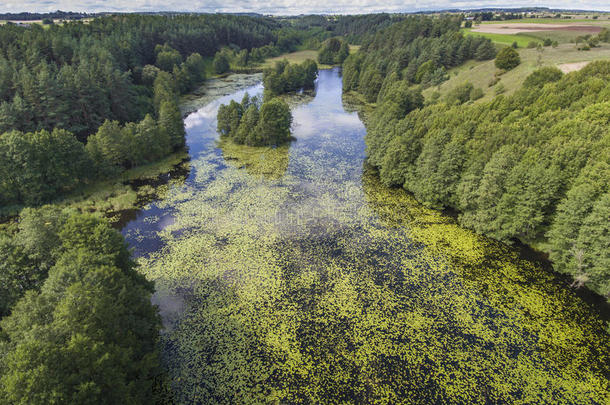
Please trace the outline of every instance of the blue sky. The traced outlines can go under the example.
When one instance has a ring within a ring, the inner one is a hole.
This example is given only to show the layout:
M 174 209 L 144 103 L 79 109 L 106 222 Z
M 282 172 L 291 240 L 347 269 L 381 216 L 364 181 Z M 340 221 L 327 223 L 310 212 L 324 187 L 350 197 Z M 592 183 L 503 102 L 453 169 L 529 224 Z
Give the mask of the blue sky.
M 381 12 L 392 12 L 455 8 L 498 7 L 543 6 L 555 8 L 590 9 L 610 11 L 610 0 L 593 0 L 577 1 L 557 0 L 550 2 L 542 0 L 539 4 L 521 0 L 509 1 L 504 0 L 470 1 L 418 0 L 296 0 L 20 0 L 0 0 L 0 12 L 7 12 L 34 11 L 39 12 L 54 11 L 60 9 L 66 11 L 88 11 L 92 12 L 105 11 L 188 11 L 211 12 L 256 12 L 268 14 L 333 13 L 351 14 Z

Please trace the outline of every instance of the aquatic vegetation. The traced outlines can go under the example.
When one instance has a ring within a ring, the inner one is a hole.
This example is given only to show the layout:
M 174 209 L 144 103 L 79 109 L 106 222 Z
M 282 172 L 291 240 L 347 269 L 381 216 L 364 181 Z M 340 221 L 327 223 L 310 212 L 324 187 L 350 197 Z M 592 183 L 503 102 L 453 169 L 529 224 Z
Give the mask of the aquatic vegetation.
M 282 148 L 254 148 L 217 141 L 213 110 L 228 98 L 218 100 L 187 120 L 192 172 L 184 183 L 169 187 L 163 198 L 149 206 L 124 232 L 137 251 L 148 278 L 156 282 L 156 300 L 166 324 L 161 343 L 166 366 L 177 401 L 181 403 L 534 403 L 538 402 L 601 403 L 610 401 L 608 337 L 604 322 L 556 276 L 521 258 L 515 250 L 459 227 L 452 218 L 422 206 L 402 190 L 385 188 L 372 170 L 364 165 L 364 127 L 355 112 L 348 113 L 342 108 L 340 78 L 336 70 L 321 72 L 316 96 L 310 103 L 293 107 L 295 142 Z M 230 97 L 239 100 L 244 94 L 238 91 Z
M 244 145 L 238 145 L 227 139 L 223 139 L 217 144 L 222 151 L 224 159 L 230 164 L 238 168 L 244 168 L 251 176 L 262 176 L 268 179 L 278 179 L 282 177 L 286 171 L 289 159 L 289 146 L 286 145 L 278 147 L 256 147 Z
M 189 168 L 188 155 L 183 151 L 171 155 L 155 163 L 135 168 L 127 171 L 117 178 L 104 181 L 97 182 L 80 190 L 72 195 L 69 195 L 56 203 L 61 206 L 74 208 L 81 212 L 97 212 L 107 217 L 111 222 L 123 225 L 126 221 L 124 217 L 135 210 L 141 208 L 151 201 L 157 198 L 163 198 L 168 189 L 168 185 L 176 186 L 182 183 Z

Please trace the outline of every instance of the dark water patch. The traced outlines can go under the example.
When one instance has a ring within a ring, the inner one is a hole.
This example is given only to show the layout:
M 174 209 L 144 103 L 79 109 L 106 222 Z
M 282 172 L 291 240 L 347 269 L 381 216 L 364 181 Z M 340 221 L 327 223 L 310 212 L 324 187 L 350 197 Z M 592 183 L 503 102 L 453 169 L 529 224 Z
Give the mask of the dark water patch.
M 596 313 L 606 322 L 610 323 L 610 303 L 607 298 L 597 293 L 585 286 L 579 287 L 574 287 L 574 279 L 568 274 L 557 272 L 553 267 L 550 259 L 548 253 L 539 251 L 524 243 L 519 240 L 513 240 L 513 246 L 518 252 L 521 259 L 535 263 L 546 272 L 554 274 L 558 283 L 562 284 L 573 291 L 573 293 L 586 303 L 589 308 Z
M 160 198 L 162 190 L 159 189 L 163 186 L 167 186 L 171 181 L 182 183 L 189 175 L 191 170 L 188 163 L 191 159 L 187 157 L 172 167 L 169 172 L 163 173 L 153 177 L 142 177 L 128 180 L 122 183 L 128 186 L 138 194 L 133 208 L 117 211 L 108 212 L 106 216 L 113 218 L 112 224 L 116 229 L 123 230 L 132 222 L 137 220 L 142 214 L 142 208 L 148 204 Z M 151 189 L 151 192 L 139 192 L 145 187 Z

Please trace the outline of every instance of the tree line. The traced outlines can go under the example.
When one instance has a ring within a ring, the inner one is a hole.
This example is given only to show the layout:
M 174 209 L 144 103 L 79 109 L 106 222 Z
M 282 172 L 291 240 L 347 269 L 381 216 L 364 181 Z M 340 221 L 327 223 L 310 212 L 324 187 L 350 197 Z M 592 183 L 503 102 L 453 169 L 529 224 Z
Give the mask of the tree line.
M 278 56 L 282 54 L 294 51 L 311 37 L 316 37 L 316 34 L 306 30 L 299 30 L 289 27 L 283 27 L 277 31 L 277 39 L 275 42 L 258 47 L 241 49 L 234 45 L 224 47 L 214 55 L 213 63 L 214 73 L 221 74 L 231 71 L 238 71 L 244 68 L 252 68 L 269 58 Z
M 81 403 L 115 404 L 120 403 L 145 403 L 153 401 L 160 371 L 156 344 L 161 324 L 157 309 L 150 301 L 154 285 L 139 274 L 121 235 L 104 220 L 91 215 L 64 210 L 49 205 L 38 209 L 24 209 L 15 235 L 0 234 L 0 355 L 0 402 L 18 404 Z
M 128 168 L 155 161 L 182 147 L 185 140 L 184 124 L 178 107 L 176 83 L 171 74 L 160 70 L 154 80 L 154 112 L 145 116 L 141 121 L 122 124 L 118 121 L 106 119 L 96 132 L 87 139 L 85 144 L 68 131 L 56 128 L 51 131 L 44 129 L 33 132 L 24 132 L 13 130 L 0 135 L 0 206 L 37 205 L 50 201 L 65 193 L 75 189 L 84 183 L 113 176 Z
M 582 70 L 565 75 L 554 67 L 542 68 L 529 76 L 519 90 L 511 96 L 499 95 L 487 103 L 467 104 L 439 102 L 423 107 L 423 99 L 402 82 L 398 88 L 392 87 L 370 118 L 366 138 L 369 162 L 378 168 L 381 179 L 386 185 L 402 187 L 414 194 L 417 199 L 432 207 L 450 207 L 460 211 L 459 220 L 462 225 L 508 243 L 515 238 L 538 245 L 549 253 L 556 269 L 571 275 L 576 286 L 586 285 L 610 299 L 610 259 L 609 253 L 610 217 L 610 61 L 591 62 Z
M 493 59 L 497 51 L 490 40 L 482 37 L 464 36 L 459 32 L 461 21 L 460 16 L 445 16 L 437 18 L 420 17 L 409 17 L 378 32 L 363 42 L 359 51 L 349 56 L 345 61 L 343 68 L 343 91 L 357 91 L 363 95 L 368 102 L 381 102 L 386 90 L 401 81 L 424 86 L 436 85 L 447 79 L 447 69 L 458 65 L 470 59 L 485 60 Z
M 74 22 L 44 29 L 36 24 L 28 28 L 13 26 L 0 26 L 0 132 L 15 129 L 26 132 L 39 130 L 66 129 L 82 139 L 95 132 L 105 119 L 127 122 L 140 120 L 152 110 L 150 81 L 145 83 L 147 76 L 142 74 L 145 66 L 152 65 L 173 73 L 180 78 L 193 66 L 185 61 L 190 54 L 199 54 L 202 58 L 211 57 L 224 45 L 234 44 L 240 48 L 258 47 L 275 42 L 280 25 L 273 19 L 223 15 L 177 15 L 173 17 L 133 15 L 122 15 L 96 18 L 88 23 Z M 166 45 L 167 49 L 159 49 L 159 45 Z
M 319 50 L 318 58 L 318 62 L 322 64 L 333 65 L 338 64 L 342 64 L 349 55 L 349 47 L 347 41 L 343 40 L 339 38 L 330 38 L 322 44 Z

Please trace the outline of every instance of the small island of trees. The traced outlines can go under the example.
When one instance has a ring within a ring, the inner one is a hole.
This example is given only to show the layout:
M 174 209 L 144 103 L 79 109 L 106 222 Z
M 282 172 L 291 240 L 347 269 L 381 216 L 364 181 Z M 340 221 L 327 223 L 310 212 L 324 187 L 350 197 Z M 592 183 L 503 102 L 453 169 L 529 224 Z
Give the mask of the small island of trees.
M 226 137 L 238 144 L 243 144 L 251 146 L 276 146 L 291 140 L 290 129 L 292 122 L 292 115 L 288 104 L 280 98 L 274 98 L 261 104 L 258 98 L 246 94 L 241 102 L 232 101 L 227 105 L 221 105 L 218 112 L 218 130 L 221 135 Z
M 301 90 L 310 90 L 314 88 L 318 72 L 318 67 L 315 61 L 309 59 L 300 64 L 291 64 L 285 60 L 276 62 L 273 67 L 267 69 L 263 72 L 264 94 L 264 103 L 256 97 L 250 97 L 247 93 L 240 103 L 232 101 L 227 105 L 221 105 L 218 111 L 218 130 L 220 134 L 238 144 L 244 144 L 250 146 L 276 146 L 291 140 L 290 129 L 292 122 L 292 115 L 288 104 L 276 96 Z
M 272 68 L 266 69 L 263 73 L 263 79 L 265 90 L 265 97 L 271 97 L 301 90 L 310 90 L 315 87 L 315 83 L 318 73 L 318 67 L 315 61 L 309 59 L 300 64 L 290 64 L 285 60 L 276 62 Z

